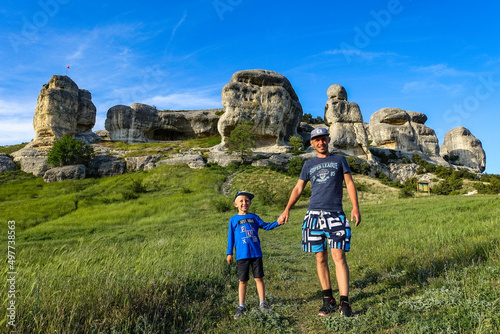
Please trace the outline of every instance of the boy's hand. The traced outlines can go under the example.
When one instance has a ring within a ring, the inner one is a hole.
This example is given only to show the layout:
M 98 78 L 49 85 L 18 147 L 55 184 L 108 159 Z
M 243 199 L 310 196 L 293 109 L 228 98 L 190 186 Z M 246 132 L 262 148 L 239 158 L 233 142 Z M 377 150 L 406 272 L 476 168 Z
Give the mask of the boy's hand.
M 232 255 L 227 255 L 227 261 L 230 265 L 231 263 L 232 265 L 233 261 Z

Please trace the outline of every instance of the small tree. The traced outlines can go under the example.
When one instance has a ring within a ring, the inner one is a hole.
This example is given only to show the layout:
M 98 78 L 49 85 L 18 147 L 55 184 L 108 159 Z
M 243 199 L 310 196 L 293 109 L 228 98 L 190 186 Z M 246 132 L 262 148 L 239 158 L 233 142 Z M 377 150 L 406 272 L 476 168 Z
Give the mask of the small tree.
M 303 143 L 302 139 L 296 136 L 292 136 L 289 141 L 290 144 L 293 148 L 293 154 L 295 155 L 299 155 L 297 154 L 301 153 L 301 149 L 303 145 Z
M 256 147 L 256 136 L 252 133 L 253 123 L 248 121 L 244 121 L 236 127 L 231 133 L 229 137 L 226 141 L 227 148 L 229 153 L 237 152 L 240 153 L 242 159 L 246 156 L 251 156 L 253 152 L 251 149 Z
M 72 136 L 66 135 L 61 138 L 54 141 L 51 149 L 49 150 L 47 160 L 48 164 L 54 167 L 76 164 L 87 164 L 94 153 L 93 147 L 85 143 L 81 140 L 75 139 Z

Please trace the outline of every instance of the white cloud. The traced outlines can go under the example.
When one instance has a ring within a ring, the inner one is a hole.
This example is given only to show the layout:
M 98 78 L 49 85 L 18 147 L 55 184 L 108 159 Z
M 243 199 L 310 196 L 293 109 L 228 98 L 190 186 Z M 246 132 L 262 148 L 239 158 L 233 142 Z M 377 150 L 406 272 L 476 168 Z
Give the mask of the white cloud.
M 352 56 L 356 56 L 363 59 L 367 59 L 369 60 L 380 57 L 389 56 L 398 56 L 398 54 L 391 52 L 365 52 L 359 49 L 337 49 L 333 50 L 325 51 L 324 54 L 329 55 L 337 55 Z
M 27 102 L 23 103 L 15 101 L 7 101 L 0 98 L 0 118 L 3 124 L 3 117 L 23 117 L 21 118 L 27 117 L 31 118 L 33 117 L 36 105 L 36 100 L 31 102 Z
M 442 83 L 437 82 L 431 79 L 430 80 L 412 81 L 407 83 L 403 85 L 402 93 L 406 93 L 405 94 L 417 92 L 421 93 L 425 91 L 434 91 L 436 92 L 441 91 L 445 91 L 449 95 L 453 97 L 457 97 L 458 96 L 465 91 L 465 87 L 460 84 L 451 84 L 447 85 Z
M 471 72 L 466 71 L 462 71 L 451 68 L 446 64 L 435 64 L 437 65 L 424 66 L 414 67 L 412 71 L 423 73 L 437 77 L 448 76 L 448 77 L 467 76 L 475 76 L 475 74 Z
M 25 119 L 14 118 L 10 118 L 6 120 L 2 119 L 0 125 L 0 145 L 8 145 L 19 144 L 23 142 L 30 142 L 34 137 L 34 131 L 32 122 L 31 118 L 29 121 Z
M 178 110 L 187 109 L 201 109 L 218 108 L 222 108 L 221 104 L 221 100 L 220 96 L 216 96 L 218 97 L 208 95 L 207 92 L 186 92 L 182 93 L 175 93 L 167 95 L 161 96 L 155 96 L 151 98 L 144 100 L 143 103 L 156 106 L 160 109 Z

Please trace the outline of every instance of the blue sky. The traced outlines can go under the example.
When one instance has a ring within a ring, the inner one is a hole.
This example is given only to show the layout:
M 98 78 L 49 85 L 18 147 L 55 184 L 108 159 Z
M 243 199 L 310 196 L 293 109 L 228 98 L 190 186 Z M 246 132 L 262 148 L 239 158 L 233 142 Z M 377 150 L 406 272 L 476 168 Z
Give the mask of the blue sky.
M 298 95 L 305 113 L 323 117 L 327 88 L 333 84 L 343 85 L 347 90 L 350 101 L 358 103 L 366 123 L 375 111 L 385 107 L 393 107 L 425 113 L 428 117 L 427 125 L 435 130 L 441 145 L 446 132 L 457 126 L 465 126 L 481 141 L 487 157 L 486 173 L 500 174 L 499 126 L 500 86 L 500 56 L 498 18 L 500 14 L 500 2 L 407 0 L 315 1 L 308 4 L 297 1 L 224 0 L 150 1 L 143 2 L 107 1 L 45 0 L 24 2 L 5 0 L 0 11 L 0 133 L 0 146 L 30 141 L 34 136 L 32 120 L 40 88 L 55 74 L 67 74 L 82 88 L 90 91 L 97 110 L 97 121 L 93 130 L 103 129 L 107 111 L 113 105 L 143 102 L 164 109 L 197 109 L 221 107 L 221 89 L 236 71 L 248 69 L 266 69 L 281 73 L 289 79 Z

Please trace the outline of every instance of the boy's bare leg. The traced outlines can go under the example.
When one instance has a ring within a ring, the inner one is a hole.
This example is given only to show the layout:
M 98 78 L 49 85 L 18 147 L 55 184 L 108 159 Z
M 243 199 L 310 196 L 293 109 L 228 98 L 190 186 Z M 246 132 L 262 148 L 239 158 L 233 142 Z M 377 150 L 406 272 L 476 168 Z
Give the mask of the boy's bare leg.
M 242 282 L 244 281 L 240 281 L 239 284 L 239 302 L 240 304 L 244 304 L 245 302 L 246 293 L 247 289 L 248 281 Z
M 339 291 L 340 296 L 348 296 L 349 292 L 349 269 L 345 255 L 345 251 L 338 249 L 331 249 L 332 257 L 335 264 L 335 268 Z
M 259 297 L 259 301 L 264 301 L 265 299 L 265 284 L 263 278 L 255 278 L 256 285 Z
M 327 250 L 324 250 L 324 251 L 316 253 L 317 269 L 318 276 L 321 284 L 322 290 L 326 290 L 331 289 L 330 272 L 329 273 L 328 260 L 328 254 Z

